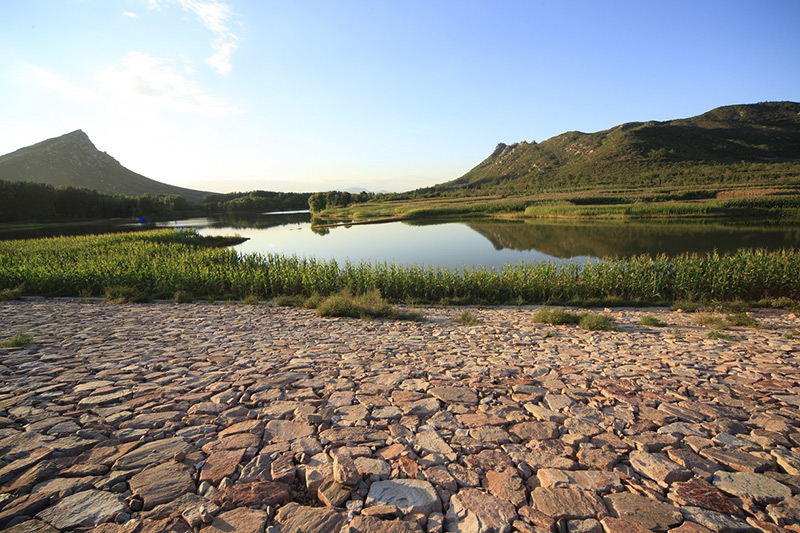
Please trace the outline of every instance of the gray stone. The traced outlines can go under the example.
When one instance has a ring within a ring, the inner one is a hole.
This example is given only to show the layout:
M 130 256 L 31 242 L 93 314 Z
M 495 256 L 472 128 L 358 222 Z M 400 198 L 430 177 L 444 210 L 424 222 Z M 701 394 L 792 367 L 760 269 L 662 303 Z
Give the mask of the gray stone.
M 70 529 L 78 527 L 90 528 L 111 521 L 120 513 L 124 512 L 126 508 L 116 495 L 106 492 L 95 490 L 87 490 L 67 497 L 41 512 L 36 516 L 58 529 Z
M 387 505 L 396 506 L 405 514 L 422 513 L 427 515 L 433 512 L 442 512 L 441 502 L 432 484 L 427 481 L 414 479 L 397 479 L 391 480 L 374 482 L 371 486 L 366 501 L 366 506 L 379 505 Z

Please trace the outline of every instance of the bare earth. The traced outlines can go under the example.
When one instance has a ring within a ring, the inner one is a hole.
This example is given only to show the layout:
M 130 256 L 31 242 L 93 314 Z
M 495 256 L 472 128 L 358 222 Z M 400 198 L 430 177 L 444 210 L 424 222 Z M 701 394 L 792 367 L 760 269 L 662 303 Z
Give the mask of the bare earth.
M 588 332 L 575 327 L 533 324 L 531 308 L 469 308 L 480 322 L 472 327 L 452 322 L 464 308 L 423 308 L 423 323 L 317 318 L 312 311 L 263 305 L 155 304 L 115 305 L 97 302 L 34 299 L 0 303 L 0 336 L 3 340 L 22 330 L 34 336 L 33 345 L 0 349 L 0 529 L 19 533 L 76 530 L 112 532 L 203 531 L 358 532 L 453 531 L 462 532 L 553 531 L 599 533 L 650 531 L 800 531 L 800 342 L 783 336 L 800 328 L 800 319 L 784 310 L 752 313 L 764 328 L 731 328 L 732 341 L 708 338 L 709 328 L 693 324 L 693 315 L 660 309 L 597 311 L 612 316 L 620 331 Z M 664 328 L 640 326 L 640 317 L 647 314 L 667 322 Z

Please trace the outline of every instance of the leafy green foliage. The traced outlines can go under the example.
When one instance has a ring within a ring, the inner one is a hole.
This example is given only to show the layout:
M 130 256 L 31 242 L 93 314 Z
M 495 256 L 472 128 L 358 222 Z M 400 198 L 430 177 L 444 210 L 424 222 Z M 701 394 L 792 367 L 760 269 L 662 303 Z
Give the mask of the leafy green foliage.
M 14 288 L 8 288 L 0 290 L 0 301 L 6 301 L 17 300 L 21 299 L 22 295 L 23 289 L 22 287 L 18 287 Z
M 183 290 L 179 290 L 175 292 L 174 299 L 175 303 L 181 304 L 184 303 L 191 303 L 195 301 L 195 297 L 191 292 Z
M 729 325 L 741 327 L 756 328 L 760 327 L 759 322 L 754 318 L 748 314 L 744 312 L 737 313 L 733 313 L 726 316 L 726 320 Z

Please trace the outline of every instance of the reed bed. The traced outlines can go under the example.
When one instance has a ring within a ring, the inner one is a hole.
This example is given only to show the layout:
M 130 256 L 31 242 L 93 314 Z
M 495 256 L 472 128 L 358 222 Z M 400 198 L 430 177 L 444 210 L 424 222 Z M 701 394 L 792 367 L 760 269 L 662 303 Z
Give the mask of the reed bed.
M 272 254 L 241 254 L 229 248 L 207 246 L 207 240 L 187 231 L 159 230 L 138 233 L 56 238 L 0 242 L 0 290 L 21 288 L 24 295 L 57 296 L 101 296 L 114 287 L 130 287 L 153 298 L 173 299 L 180 290 L 200 298 L 239 299 L 250 295 L 265 299 L 280 295 L 331 295 L 345 288 L 358 295 L 376 289 L 390 301 L 512 304 L 533 304 L 611 301 L 663 304 L 680 301 L 800 299 L 800 251 L 741 250 L 731 254 L 638 256 L 627 259 L 607 259 L 585 263 L 518 263 L 499 269 L 468 267 L 458 270 L 436 267 L 406 266 L 384 263 L 346 263 Z

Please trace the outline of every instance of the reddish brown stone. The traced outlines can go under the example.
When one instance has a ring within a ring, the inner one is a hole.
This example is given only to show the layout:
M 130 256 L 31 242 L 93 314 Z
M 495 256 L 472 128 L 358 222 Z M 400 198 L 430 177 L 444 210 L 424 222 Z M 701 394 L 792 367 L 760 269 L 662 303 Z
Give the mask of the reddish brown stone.
M 723 493 L 711 484 L 704 480 L 698 478 L 694 478 L 686 482 L 678 483 L 673 484 L 669 497 L 679 505 L 699 507 L 720 512 L 726 514 L 733 515 L 743 519 L 745 516 L 743 510 L 739 507 L 733 504 L 731 500 Z
M 5 506 L 0 512 L 0 527 L 4 526 L 14 518 L 18 516 L 32 516 L 46 508 L 49 504 L 51 495 L 48 493 L 34 493 L 21 496 Z
M 237 483 L 217 493 L 212 497 L 212 501 L 221 506 L 226 503 L 231 503 L 235 505 L 253 506 L 268 505 L 281 505 L 291 500 L 291 494 L 287 485 L 281 483 L 263 482 L 243 483 Z
M 209 456 L 200 473 L 200 481 L 207 481 L 216 486 L 224 477 L 230 476 L 236 472 L 238 465 L 245 453 L 245 449 L 239 449 L 237 450 L 225 450 L 216 452 Z

